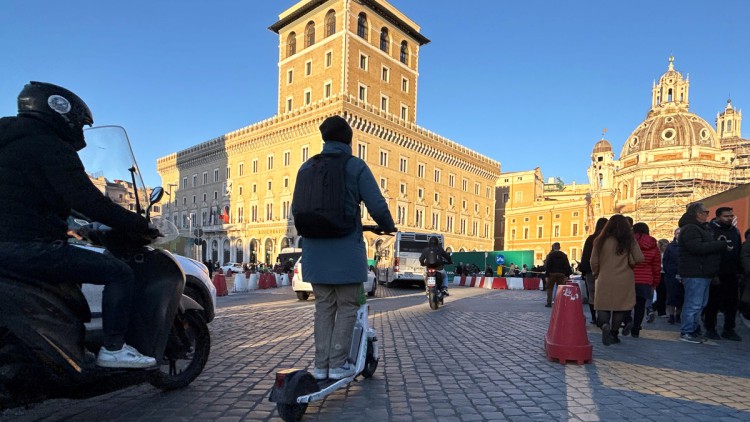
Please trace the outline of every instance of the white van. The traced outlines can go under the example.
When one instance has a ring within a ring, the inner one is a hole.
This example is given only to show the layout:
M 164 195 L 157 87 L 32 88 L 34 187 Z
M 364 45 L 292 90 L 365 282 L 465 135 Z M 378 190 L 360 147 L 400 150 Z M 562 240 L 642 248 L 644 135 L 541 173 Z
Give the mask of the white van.
M 311 284 L 303 281 L 302 274 L 302 261 L 301 259 L 295 264 L 292 282 L 291 281 L 292 287 L 296 294 L 298 299 L 303 301 L 308 299 L 312 292 L 312 288 Z M 367 281 L 364 284 L 364 288 L 367 295 L 371 297 L 374 296 L 377 288 L 377 284 L 375 281 L 375 274 L 368 269 Z

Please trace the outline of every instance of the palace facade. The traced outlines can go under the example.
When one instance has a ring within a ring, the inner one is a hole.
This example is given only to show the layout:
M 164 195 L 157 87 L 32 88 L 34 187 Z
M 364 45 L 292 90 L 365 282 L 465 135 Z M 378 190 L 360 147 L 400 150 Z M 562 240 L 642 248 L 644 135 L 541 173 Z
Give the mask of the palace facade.
M 199 234 L 203 245 L 198 259 L 211 259 L 215 262 L 273 262 L 283 246 L 301 246 L 290 212 L 297 170 L 304 161 L 321 150 L 323 144 L 318 127 L 330 115 L 342 115 L 354 130 L 352 152 L 368 163 L 390 207 L 400 231 L 444 232 L 446 248 L 453 251 L 489 250 L 493 247 L 495 187 L 500 171 L 500 163 L 416 125 L 419 52 L 428 41 L 418 25 L 384 0 L 304 0 L 284 11 L 270 29 L 279 35 L 278 105 L 275 116 L 159 159 L 156 166 L 169 195 L 169 203 L 161 208 L 164 215 L 172 219 L 187 239 Z M 379 237 L 367 232 L 368 256 L 372 257 Z M 363 224 L 374 224 L 364 209 Z M 185 244 L 183 253 L 192 254 L 193 247 Z

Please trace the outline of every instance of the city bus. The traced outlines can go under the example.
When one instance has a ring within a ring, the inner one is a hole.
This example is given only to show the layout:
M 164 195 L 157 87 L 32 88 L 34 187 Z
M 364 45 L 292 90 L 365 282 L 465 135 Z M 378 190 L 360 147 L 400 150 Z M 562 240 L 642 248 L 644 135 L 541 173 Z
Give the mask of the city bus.
M 429 238 L 437 237 L 442 247 L 444 238 L 442 234 L 432 233 L 398 232 L 393 237 L 385 239 L 376 245 L 377 282 L 391 287 L 396 284 L 415 284 L 424 285 L 424 269 L 419 262 L 419 258 L 422 252 L 428 245 Z

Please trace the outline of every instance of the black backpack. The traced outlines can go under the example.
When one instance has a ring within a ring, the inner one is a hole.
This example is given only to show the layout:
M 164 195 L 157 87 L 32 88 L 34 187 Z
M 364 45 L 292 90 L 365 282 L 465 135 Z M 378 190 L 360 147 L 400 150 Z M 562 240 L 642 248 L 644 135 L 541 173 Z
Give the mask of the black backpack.
M 293 218 L 299 235 L 310 238 L 332 238 L 341 237 L 353 232 L 357 226 L 356 214 L 347 214 L 346 207 L 346 164 L 353 155 L 342 153 L 336 154 L 318 154 L 312 157 L 309 164 L 302 167 L 298 172 L 293 197 Z
M 437 249 L 430 248 L 427 252 L 425 261 L 427 267 L 433 268 L 438 266 L 443 265 L 444 261 L 443 258 Z

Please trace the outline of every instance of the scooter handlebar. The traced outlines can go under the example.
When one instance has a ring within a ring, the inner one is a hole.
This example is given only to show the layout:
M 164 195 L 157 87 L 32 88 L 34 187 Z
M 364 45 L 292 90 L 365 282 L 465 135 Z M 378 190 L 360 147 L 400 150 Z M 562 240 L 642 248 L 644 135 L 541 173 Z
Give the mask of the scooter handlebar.
M 393 232 L 387 232 L 384 230 L 378 225 L 363 225 L 363 231 L 369 231 L 379 235 L 386 235 L 393 236 Z

